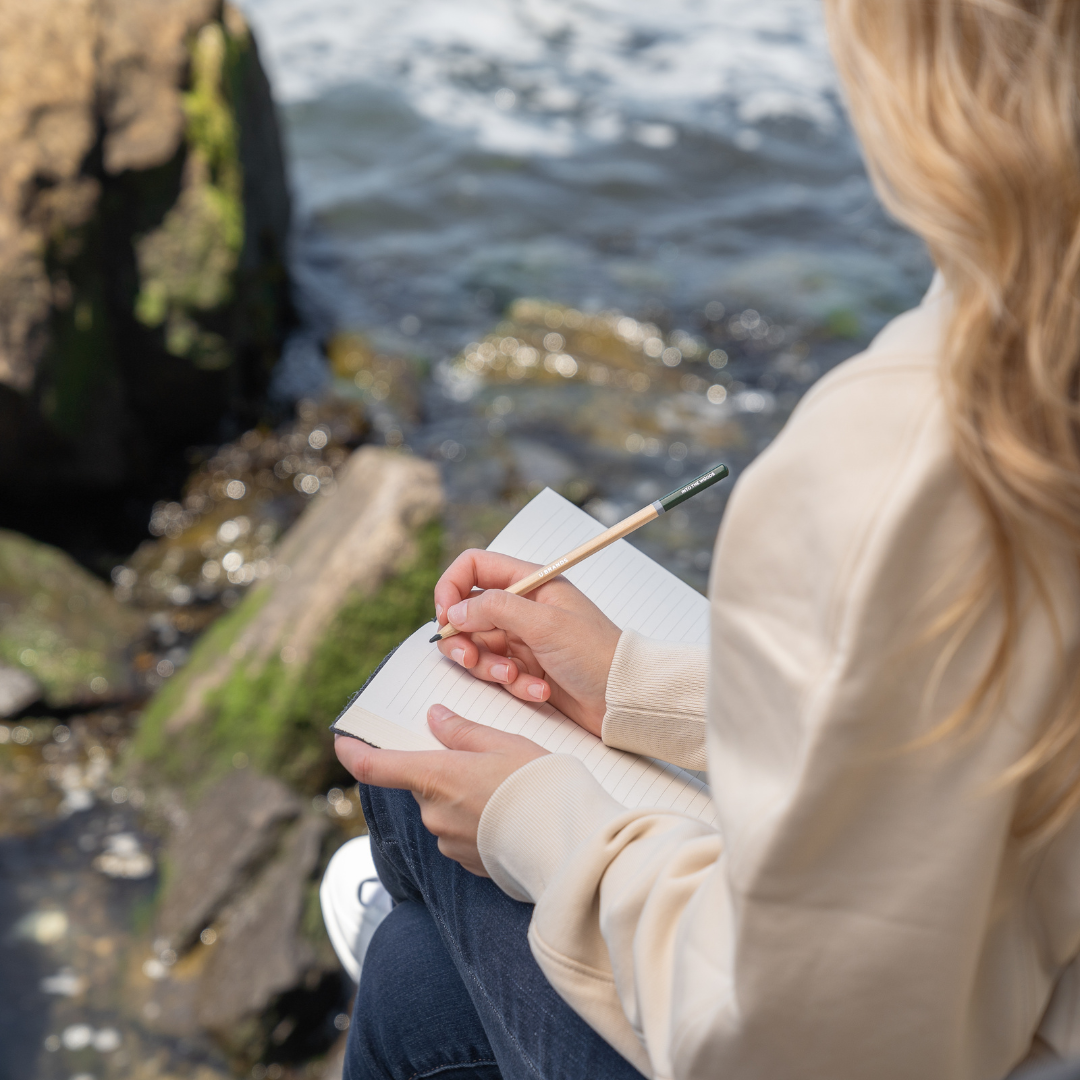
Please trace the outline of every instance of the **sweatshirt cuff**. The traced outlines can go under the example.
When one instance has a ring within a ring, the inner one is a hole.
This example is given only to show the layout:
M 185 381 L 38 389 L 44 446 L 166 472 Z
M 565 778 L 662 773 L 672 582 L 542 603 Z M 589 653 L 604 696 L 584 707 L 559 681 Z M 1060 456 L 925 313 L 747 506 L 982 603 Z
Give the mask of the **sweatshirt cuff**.
M 660 759 L 690 770 L 705 770 L 707 766 L 705 744 L 707 663 L 705 647 L 651 640 L 627 629 L 622 633 L 613 659 L 606 690 L 607 709 L 603 721 L 601 736 L 605 744 L 623 750 Z
M 626 808 L 607 794 L 582 762 L 570 755 L 549 754 L 529 762 L 509 776 L 490 797 L 479 822 L 478 849 L 484 867 L 496 884 L 513 899 L 536 904 L 552 879 L 577 848 L 608 821 L 626 813 Z

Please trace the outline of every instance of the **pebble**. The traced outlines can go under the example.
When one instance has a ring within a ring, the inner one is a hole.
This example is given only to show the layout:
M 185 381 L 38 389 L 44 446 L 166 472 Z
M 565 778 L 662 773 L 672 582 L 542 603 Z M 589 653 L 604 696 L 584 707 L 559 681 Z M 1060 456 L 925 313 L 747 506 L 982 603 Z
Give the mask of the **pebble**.
M 115 1028 L 104 1028 L 97 1031 L 93 1039 L 93 1046 L 96 1051 L 103 1053 L 112 1053 L 120 1048 L 122 1041 L 120 1034 Z
M 26 915 L 16 923 L 13 933 L 17 939 L 31 941 L 41 945 L 50 945 L 55 944 L 65 937 L 69 928 L 69 919 L 63 911 L 35 911 Z
M 166 966 L 161 961 L 156 958 L 150 958 L 143 963 L 142 967 L 142 971 L 145 976 L 153 980 L 158 981 L 162 980 L 167 977 L 168 972 Z
M 68 969 L 64 969 L 56 974 L 42 979 L 39 985 L 42 992 L 48 994 L 67 997 L 76 997 L 82 994 L 87 988 L 87 980 Z
M 132 833 L 123 832 L 107 836 L 104 841 L 105 851 L 93 860 L 93 867 L 111 878 L 140 879 L 150 876 L 153 872 L 154 866 L 152 858 L 142 850 L 137 837 Z
M 70 1051 L 77 1051 L 87 1048 L 92 1044 L 95 1033 L 93 1028 L 86 1024 L 76 1024 L 66 1027 L 61 1034 L 61 1041 L 64 1048 Z

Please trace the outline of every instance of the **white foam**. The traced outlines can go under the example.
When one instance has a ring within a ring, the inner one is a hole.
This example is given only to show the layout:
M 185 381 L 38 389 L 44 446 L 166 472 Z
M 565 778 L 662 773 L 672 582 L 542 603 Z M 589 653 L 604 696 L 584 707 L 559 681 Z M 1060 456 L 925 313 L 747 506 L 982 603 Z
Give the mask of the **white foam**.
M 415 110 L 431 120 L 470 132 L 483 149 L 514 154 L 568 155 L 588 144 L 640 136 L 643 123 L 734 132 L 772 117 L 797 117 L 827 129 L 836 122 L 835 76 L 826 45 L 819 0 L 670 0 L 661 6 L 649 0 L 386 0 L 362 4 L 351 0 L 241 0 L 257 32 L 277 97 L 284 103 L 315 99 L 335 88 L 364 81 L 396 87 Z M 672 145 L 666 136 L 651 145 Z

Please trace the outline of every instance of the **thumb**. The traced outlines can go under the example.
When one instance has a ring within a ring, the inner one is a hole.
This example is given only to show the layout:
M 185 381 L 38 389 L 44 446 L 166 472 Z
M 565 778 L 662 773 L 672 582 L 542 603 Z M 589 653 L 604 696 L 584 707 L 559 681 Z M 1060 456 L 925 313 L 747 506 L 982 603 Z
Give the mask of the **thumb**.
M 506 740 L 513 737 L 496 729 L 467 720 L 441 704 L 435 704 L 430 707 L 427 714 L 429 727 L 442 744 L 453 750 L 472 752 L 495 752 L 505 747 Z

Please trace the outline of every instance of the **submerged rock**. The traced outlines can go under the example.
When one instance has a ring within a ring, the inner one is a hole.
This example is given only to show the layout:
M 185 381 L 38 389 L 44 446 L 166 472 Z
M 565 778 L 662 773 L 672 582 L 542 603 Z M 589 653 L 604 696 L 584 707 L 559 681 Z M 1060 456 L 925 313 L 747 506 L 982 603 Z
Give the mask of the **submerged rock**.
M 51 708 L 97 704 L 131 695 L 133 688 L 125 654 L 145 631 L 145 617 L 117 603 L 110 590 L 61 551 L 15 533 L 0 530 L 0 660 L 41 684 L 45 701 Z
M 249 29 L 237 9 L 214 0 L 40 0 L 0 7 L 0 431 L 0 481 L 20 503 L 56 502 L 55 484 L 115 490 L 146 480 L 193 442 L 215 441 L 222 416 L 257 413 L 291 315 L 284 259 L 289 209 L 279 137 L 268 87 Z

